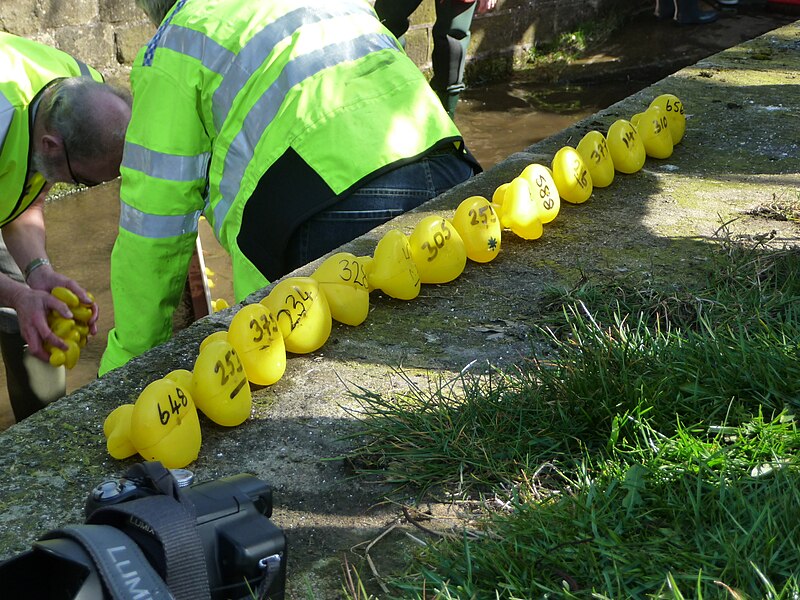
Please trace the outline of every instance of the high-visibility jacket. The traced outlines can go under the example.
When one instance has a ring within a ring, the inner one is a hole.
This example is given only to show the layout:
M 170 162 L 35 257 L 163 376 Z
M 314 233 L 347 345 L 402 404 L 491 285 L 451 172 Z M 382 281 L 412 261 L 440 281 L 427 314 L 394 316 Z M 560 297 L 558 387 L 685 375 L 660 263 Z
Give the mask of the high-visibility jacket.
M 134 64 L 130 78 L 134 101 L 122 164 L 120 231 L 112 253 L 111 282 L 116 322 L 100 367 L 101 374 L 170 338 L 173 313 L 183 291 L 189 262 L 194 249 L 199 215 L 204 214 L 219 241 L 231 256 L 237 301 L 270 283 L 244 255 L 237 241 L 244 207 L 262 177 L 280 180 L 281 158 L 299 156 L 334 194 L 320 204 L 300 194 L 283 211 L 303 211 L 306 218 L 379 173 L 416 159 L 443 144 L 463 143 L 459 132 L 415 64 L 405 54 L 394 37 L 380 23 L 366 0 L 178 0 Z M 287 235 L 286 226 L 264 223 L 264 236 Z
M 42 175 L 32 170 L 30 139 L 32 119 L 29 109 L 39 93 L 51 82 L 60 78 L 84 75 L 102 81 L 101 74 L 62 51 L 9 33 L 0 32 L 0 227 L 12 221 L 28 208 L 45 186 L 46 182 Z

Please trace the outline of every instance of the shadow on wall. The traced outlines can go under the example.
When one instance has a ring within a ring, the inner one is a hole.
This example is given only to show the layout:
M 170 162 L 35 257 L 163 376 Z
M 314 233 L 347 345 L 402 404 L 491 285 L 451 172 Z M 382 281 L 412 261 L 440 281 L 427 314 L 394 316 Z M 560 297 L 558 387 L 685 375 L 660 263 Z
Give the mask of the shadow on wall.
M 471 82 L 488 82 L 504 80 L 514 73 L 530 67 L 529 60 L 532 49 L 556 42 L 560 35 L 580 28 L 593 27 L 620 27 L 634 15 L 644 12 L 653 13 L 653 0 L 610 0 L 595 2 L 547 2 L 540 0 L 499 0 L 494 10 L 481 14 L 476 12 L 472 25 L 471 34 L 472 38 L 466 72 L 466 81 Z

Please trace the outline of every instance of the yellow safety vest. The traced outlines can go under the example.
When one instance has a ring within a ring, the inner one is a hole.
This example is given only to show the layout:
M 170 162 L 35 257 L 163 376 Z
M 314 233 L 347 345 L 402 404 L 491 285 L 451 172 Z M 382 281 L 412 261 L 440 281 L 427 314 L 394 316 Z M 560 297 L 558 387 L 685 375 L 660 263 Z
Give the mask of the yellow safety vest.
M 29 207 L 39 194 L 46 183 L 42 175 L 31 170 L 30 134 L 32 127 L 30 107 L 38 95 L 48 83 L 60 78 L 84 75 L 102 81 L 101 74 L 62 51 L 9 33 L 0 32 L 0 150 L 0 226 L 11 222 Z
M 415 64 L 405 55 L 395 38 L 380 23 L 366 0 L 222 0 L 218 1 L 178 0 L 148 45 L 140 51 L 132 70 L 133 112 L 127 134 L 122 167 L 120 231 L 112 253 L 112 290 L 116 320 L 99 371 L 103 373 L 170 338 L 173 312 L 183 291 L 188 265 L 195 246 L 198 217 L 203 213 L 232 259 L 235 295 L 238 301 L 269 283 L 241 251 L 237 242 L 245 203 L 270 167 L 289 153 L 299 156 L 333 193 L 328 203 L 383 171 L 418 158 L 443 144 L 462 144 L 462 137 Z M 265 223 L 264 236 L 285 234 L 279 226 Z M 306 198 L 297 198 L 297 205 L 322 210 L 327 206 L 309 207 Z

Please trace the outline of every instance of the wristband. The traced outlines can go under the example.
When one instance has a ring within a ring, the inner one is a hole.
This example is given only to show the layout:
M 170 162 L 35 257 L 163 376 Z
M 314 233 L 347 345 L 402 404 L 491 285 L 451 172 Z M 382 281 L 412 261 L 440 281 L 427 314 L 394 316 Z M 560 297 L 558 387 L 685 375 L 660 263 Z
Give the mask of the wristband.
M 27 282 L 32 272 L 38 268 L 45 265 L 51 265 L 49 259 L 45 258 L 35 258 L 25 267 L 23 272 L 25 281 Z

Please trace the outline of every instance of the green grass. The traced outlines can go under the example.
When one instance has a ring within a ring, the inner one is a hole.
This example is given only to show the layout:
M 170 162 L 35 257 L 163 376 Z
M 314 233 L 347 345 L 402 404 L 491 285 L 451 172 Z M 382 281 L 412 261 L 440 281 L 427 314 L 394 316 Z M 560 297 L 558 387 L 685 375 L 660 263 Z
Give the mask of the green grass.
M 409 380 L 407 393 L 389 397 L 358 389 L 359 446 L 350 457 L 363 474 L 393 482 L 398 495 L 476 501 L 501 499 L 504 503 L 482 501 L 479 519 L 463 525 L 456 539 L 433 540 L 411 557 L 409 571 L 389 578 L 393 598 L 796 598 L 800 592 L 800 437 L 794 417 L 800 398 L 800 250 L 772 250 L 721 243 L 717 257 L 695 285 L 657 289 L 633 278 L 584 283 L 572 290 L 553 290 L 541 338 L 550 340 L 551 351 L 506 371 L 491 369 L 420 389 Z

